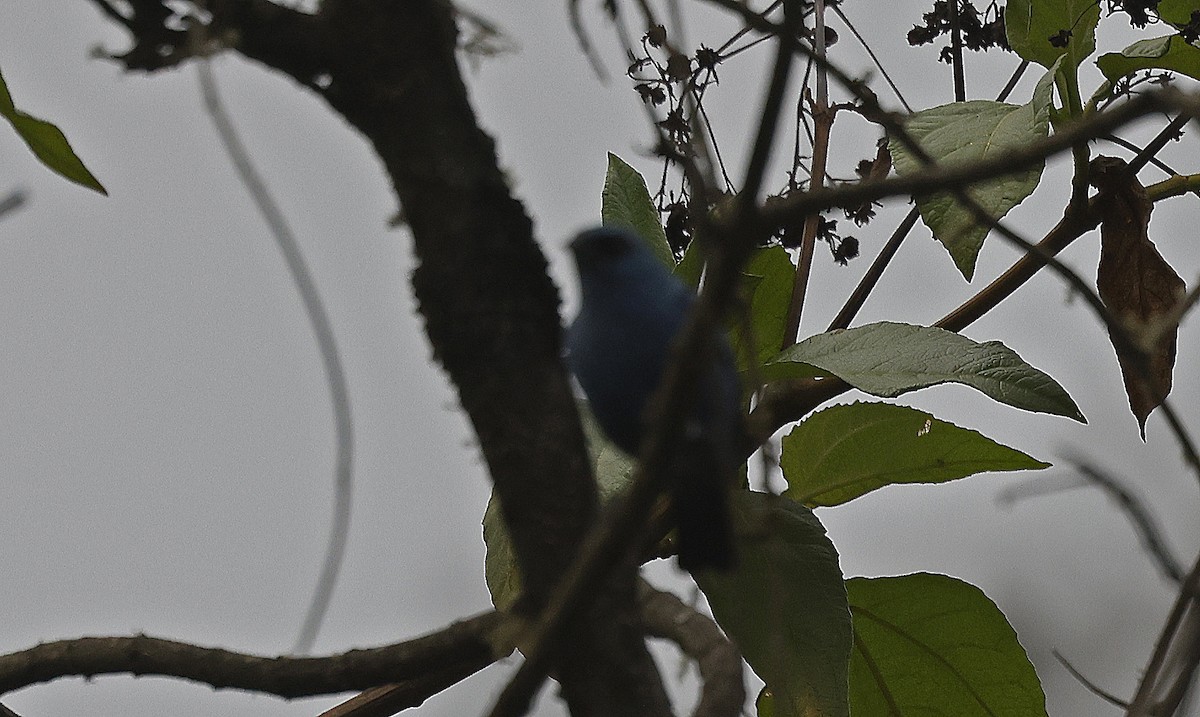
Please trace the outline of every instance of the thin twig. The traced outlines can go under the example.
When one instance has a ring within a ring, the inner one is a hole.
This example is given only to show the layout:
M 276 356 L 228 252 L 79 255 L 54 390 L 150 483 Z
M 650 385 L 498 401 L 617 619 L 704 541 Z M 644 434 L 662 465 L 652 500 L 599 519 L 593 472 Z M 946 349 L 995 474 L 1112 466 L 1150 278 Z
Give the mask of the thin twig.
M 1135 144 L 1116 135 L 1109 134 L 1098 138 L 1139 154 L 1143 149 Z M 1170 176 L 1175 176 L 1180 174 L 1164 162 L 1155 157 L 1150 157 L 1148 162 Z
M 1169 550 L 1162 532 L 1152 514 L 1139 497 L 1132 493 L 1118 480 L 1087 464 L 1081 464 L 1079 458 L 1067 458 L 1081 473 L 1083 477 L 1063 476 L 1059 481 L 1042 479 L 1010 487 L 997 494 L 997 502 L 1009 506 L 1020 500 L 1043 496 L 1086 487 L 1098 487 L 1114 501 L 1129 521 L 1141 544 L 1165 578 L 1175 584 L 1182 582 L 1184 575 L 1183 567 Z
M 704 136 L 708 139 L 702 145 L 707 148 L 711 146 L 713 156 L 715 159 L 716 167 L 720 172 L 726 191 L 734 192 L 735 190 L 719 148 L 709 116 L 694 89 L 691 94 L 695 113 L 700 119 L 705 130 Z
M 1174 408 L 1173 402 L 1165 397 L 1157 408 L 1167 423 L 1172 432 L 1180 444 L 1185 460 L 1191 468 L 1196 478 L 1200 483 L 1200 451 L 1182 419 Z
M 28 199 L 28 192 L 23 189 L 19 188 L 12 191 L 0 200 L 0 218 L 13 211 L 17 210 L 25 204 Z
M 729 51 L 719 53 L 722 61 L 723 62 L 753 48 L 762 43 L 767 42 L 773 39 L 770 35 L 762 35 L 747 43 Z
M 913 113 L 913 109 L 906 100 L 888 72 L 886 66 L 878 59 L 873 50 L 851 21 L 847 17 L 841 9 L 839 3 L 828 6 L 843 22 L 847 28 L 860 44 L 895 95 L 898 100 L 908 113 Z
M 568 4 L 570 25 L 582 52 L 588 60 L 597 78 L 602 82 L 606 82 L 608 77 L 607 73 L 599 57 L 591 43 L 586 30 L 583 26 L 580 10 L 580 0 L 569 0 Z
M 1170 141 L 1177 139 L 1181 130 L 1193 117 L 1187 113 L 1180 113 L 1173 119 L 1143 148 L 1128 163 L 1128 171 L 1134 174 L 1138 173 L 1150 159 L 1156 156 L 1166 145 Z
M 724 43 L 717 49 L 718 53 L 724 55 L 726 50 L 736 41 L 747 34 L 753 29 L 749 24 L 741 28 L 732 35 L 731 38 Z M 765 16 L 771 13 L 782 4 L 783 0 L 773 0 L 772 4 L 759 14 Z M 764 35 L 764 37 L 770 37 L 770 35 Z
M 305 654 L 311 649 L 328 608 L 344 556 L 349 532 L 352 492 L 353 426 L 346 378 L 329 317 L 296 238 L 264 181 L 255 168 L 220 98 L 209 58 L 202 58 L 196 65 L 205 106 L 221 141 L 241 180 L 275 240 L 295 284 L 316 339 L 324 367 L 334 415 L 336 448 L 334 509 L 325 557 L 312 600 L 292 650 L 292 654 Z
M 1180 588 L 1175 602 L 1161 631 L 1134 697 L 1130 702 L 1126 717 L 1155 717 L 1172 715 L 1194 678 L 1200 658 L 1200 558 L 1199 555 Z M 1173 654 L 1178 660 L 1170 660 Z
M 1015 88 L 1018 83 L 1030 65 L 1030 61 L 1022 59 L 1008 81 L 998 95 L 997 101 L 1004 102 Z
M 772 74 L 760 118 L 760 122 L 751 152 L 740 194 L 744 203 L 751 204 L 755 203 L 762 186 L 766 167 L 774 141 L 774 137 L 781 111 L 783 96 L 786 89 L 794 55 L 790 47 L 792 43 L 781 38 L 773 67 Z M 781 29 L 790 39 L 799 23 L 800 9 L 792 8 L 793 0 L 784 0 L 785 22 Z
M 841 309 L 828 326 L 827 331 L 847 328 L 862 307 L 882 276 L 884 271 L 919 218 L 919 209 L 913 207 L 891 235 L 872 264 L 862 278 Z
M 1023 285 L 1043 267 L 1044 263 L 1040 255 L 1025 254 L 986 287 L 941 318 L 933 325 L 952 331 L 959 332 L 980 318 Z M 1067 214 L 1048 232 L 1038 244 L 1044 254 L 1057 254 L 1085 233 L 1095 228 L 1099 223 L 1098 201 L 1093 197 L 1087 212 Z
M 1075 668 L 1063 655 L 1056 650 L 1051 653 L 1076 680 L 1092 693 L 1111 704 L 1123 708 L 1128 708 L 1128 703 L 1108 692 L 1096 685 Z
M 1079 456 L 1071 456 L 1066 459 L 1091 483 L 1099 487 L 1113 499 L 1129 520 L 1138 536 L 1143 548 L 1157 566 L 1162 574 L 1176 585 L 1184 579 L 1184 567 L 1171 552 L 1154 516 L 1141 499 L 1126 488 L 1122 481 L 1108 474 Z
M 788 186 L 790 190 L 800 187 L 802 182 L 796 178 L 800 170 L 809 171 L 809 167 L 805 167 L 804 156 L 802 152 L 803 140 L 808 142 L 809 146 L 814 145 L 814 136 L 810 126 L 808 114 L 804 111 L 805 95 L 802 91 L 796 95 L 795 112 L 798 119 L 793 132 L 793 138 L 792 167 L 789 171 L 789 181 Z M 814 66 L 812 59 L 807 59 L 800 86 L 804 88 L 809 86 Z
M 1175 175 L 1154 183 L 1145 186 L 1148 198 L 1154 202 L 1187 194 L 1191 194 L 1200 197 L 1200 174 L 1190 174 L 1186 175 Z

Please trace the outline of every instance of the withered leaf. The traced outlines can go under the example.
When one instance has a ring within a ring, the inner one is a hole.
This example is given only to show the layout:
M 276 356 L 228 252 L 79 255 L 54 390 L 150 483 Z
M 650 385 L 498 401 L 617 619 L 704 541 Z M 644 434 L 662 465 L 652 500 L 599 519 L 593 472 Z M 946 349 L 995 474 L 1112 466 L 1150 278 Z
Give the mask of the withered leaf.
M 690 58 L 676 51 L 669 56 L 667 66 L 667 73 L 670 79 L 677 82 L 684 82 L 691 76 L 691 69 Z
M 1185 291 L 1184 281 L 1162 257 L 1147 234 L 1152 205 L 1144 189 L 1121 158 L 1097 156 L 1090 165 L 1091 184 L 1101 190 L 1101 252 L 1097 281 L 1099 296 L 1118 325 L 1124 327 L 1132 345 L 1141 345 L 1140 337 L 1181 299 Z M 1137 420 L 1144 440 L 1146 418 L 1170 393 L 1176 350 L 1177 327 L 1172 327 L 1142 356 L 1135 355 L 1126 343 L 1110 336 L 1117 353 L 1131 410 Z

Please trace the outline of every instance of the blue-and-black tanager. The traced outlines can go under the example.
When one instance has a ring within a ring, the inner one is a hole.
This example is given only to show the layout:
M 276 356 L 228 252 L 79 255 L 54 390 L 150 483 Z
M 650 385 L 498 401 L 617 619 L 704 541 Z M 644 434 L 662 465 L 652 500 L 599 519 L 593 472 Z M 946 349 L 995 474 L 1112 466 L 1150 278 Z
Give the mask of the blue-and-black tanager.
M 673 342 L 685 323 L 696 295 L 656 257 L 647 244 L 628 229 L 602 227 L 583 231 L 571 244 L 580 276 L 582 308 L 567 332 L 568 363 L 588 398 L 593 413 L 609 440 L 631 455 L 636 455 L 646 429 L 646 408 L 669 362 Z M 706 568 L 725 569 L 734 566 L 735 558 L 729 501 L 739 463 L 736 450 L 740 412 L 740 387 L 731 349 L 723 334 L 714 334 L 712 345 L 701 356 L 711 364 L 702 371 L 689 403 L 679 441 L 669 448 L 664 484 L 671 498 L 671 515 L 678 534 L 678 564 L 689 571 Z

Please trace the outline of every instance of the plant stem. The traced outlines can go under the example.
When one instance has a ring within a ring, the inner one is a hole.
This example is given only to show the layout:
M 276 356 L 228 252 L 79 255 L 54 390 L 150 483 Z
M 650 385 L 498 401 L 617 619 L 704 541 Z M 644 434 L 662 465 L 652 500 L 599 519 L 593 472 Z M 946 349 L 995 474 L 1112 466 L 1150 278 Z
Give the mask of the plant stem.
M 814 212 L 806 217 L 785 327 L 781 349 L 786 348 L 796 342 L 804 304 L 821 216 L 820 212 Z M 828 74 L 823 63 L 819 62 L 815 72 L 816 95 L 812 105 L 814 124 L 813 153 L 810 170 L 809 191 L 822 187 L 825 183 L 829 141 L 835 112 L 829 105 L 828 92 Z M 826 53 L 826 36 L 824 18 L 825 0 L 814 0 L 814 51 L 818 60 L 824 60 Z
M 1088 168 L 1090 157 L 1087 142 L 1078 142 L 1072 150 L 1074 168 L 1070 206 L 1073 210 L 1083 210 L 1088 200 Z M 1056 82 L 1061 93 L 1065 100 L 1069 121 L 1077 121 L 1083 119 L 1085 115 L 1082 105 L 1076 68 L 1070 67 L 1069 69 L 1060 67 L 1057 73 Z
M 966 101 L 965 80 L 965 73 L 962 49 L 962 41 L 959 0 L 949 0 L 947 4 L 949 15 L 951 38 L 951 51 L 955 102 L 962 102 Z
M 900 223 L 839 312 L 829 325 L 827 331 L 847 328 L 879 281 L 884 271 L 915 224 L 919 216 L 919 210 L 914 206 Z

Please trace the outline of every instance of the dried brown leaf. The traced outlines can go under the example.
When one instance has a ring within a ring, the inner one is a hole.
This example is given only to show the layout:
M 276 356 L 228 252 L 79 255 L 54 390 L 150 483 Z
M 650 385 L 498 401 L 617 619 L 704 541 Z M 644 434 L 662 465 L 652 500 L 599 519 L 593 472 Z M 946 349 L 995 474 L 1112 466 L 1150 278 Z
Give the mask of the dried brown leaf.
M 1117 353 L 1131 410 L 1137 419 L 1144 440 L 1146 417 L 1169 395 L 1176 352 L 1176 328 L 1165 331 L 1155 345 L 1143 347 L 1145 354 L 1134 354 L 1140 340 L 1184 295 L 1185 283 L 1160 254 L 1148 235 L 1148 226 L 1153 205 L 1144 189 L 1122 159 L 1100 156 L 1091 162 L 1091 181 L 1102 193 L 1101 253 L 1097 281 L 1099 295 L 1109 312 L 1126 331 L 1129 341 L 1124 343 L 1111 336 Z

